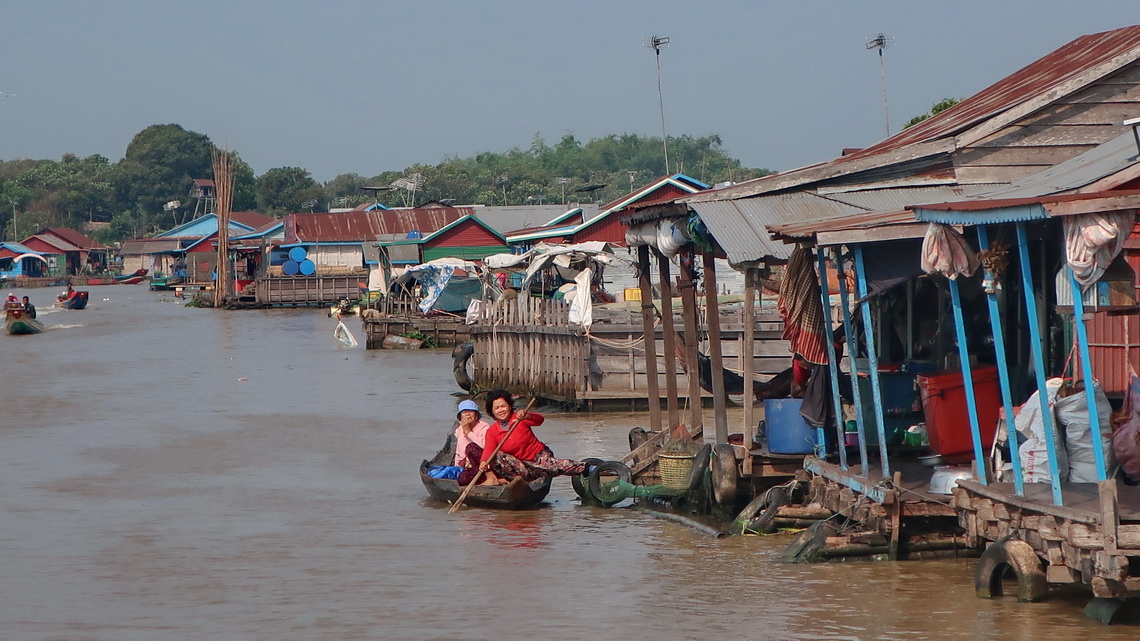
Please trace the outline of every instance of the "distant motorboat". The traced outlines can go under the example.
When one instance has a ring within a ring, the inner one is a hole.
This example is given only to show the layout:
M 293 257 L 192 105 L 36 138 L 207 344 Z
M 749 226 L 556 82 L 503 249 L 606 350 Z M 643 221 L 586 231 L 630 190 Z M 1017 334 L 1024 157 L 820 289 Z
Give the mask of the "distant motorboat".
M 5 313 L 5 328 L 8 333 L 14 335 L 23 335 L 38 334 L 44 331 L 44 325 L 27 313 L 27 311 L 21 303 L 7 302 L 4 307 Z
M 70 296 L 63 294 L 57 297 L 55 304 L 56 307 L 64 309 L 81 310 L 87 306 L 89 297 L 89 292 L 85 290 L 73 290 Z

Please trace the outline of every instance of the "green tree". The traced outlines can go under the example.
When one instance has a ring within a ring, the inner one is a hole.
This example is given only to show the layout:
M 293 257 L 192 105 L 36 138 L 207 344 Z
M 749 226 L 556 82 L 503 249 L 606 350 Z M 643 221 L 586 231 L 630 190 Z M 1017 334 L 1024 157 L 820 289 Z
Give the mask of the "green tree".
M 905 129 L 917 124 L 957 104 L 961 100 L 953 98 L 946 98 L 934 104 L 928 113 L 918 115 L 908 121 L 902 128 Z
M 255 189 L 259 209 L 264 213 L 275 215 L 306 210 L 301 204 L 315 199 L 320 207 L 324 206 L 322 188 L 311 176 L 308 171 L 298 167 L 280 167 L 270 169 L 257 178 Z
M 138 133 L 128 145 L 116 178 L 116 189 L 121 205 L 135 210 L 141 219 L 152 225 L 167 227 L 174 223 L 173 214 L 162 210 L 164 202 L 186 198 L 194 178 L 212 177 L 212 152 L 215 147 L 206 135 L 186 130 L 177 124 L 151 125 Z

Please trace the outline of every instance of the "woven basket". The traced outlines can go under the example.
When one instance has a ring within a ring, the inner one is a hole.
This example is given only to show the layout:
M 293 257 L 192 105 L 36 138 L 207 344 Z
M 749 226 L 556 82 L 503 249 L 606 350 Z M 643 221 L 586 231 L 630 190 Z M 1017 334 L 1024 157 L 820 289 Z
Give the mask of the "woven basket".
M 680 455 L 658 454 L 659 471 L 662 485 L 671 489 L 680 489 L 687 488 L 694 459 L 694 455 Z

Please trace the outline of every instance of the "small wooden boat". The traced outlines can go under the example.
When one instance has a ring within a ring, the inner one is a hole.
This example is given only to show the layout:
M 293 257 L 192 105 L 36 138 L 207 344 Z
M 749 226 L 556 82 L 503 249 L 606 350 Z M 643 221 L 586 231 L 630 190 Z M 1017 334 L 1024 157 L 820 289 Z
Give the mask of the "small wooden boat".
M 38 334 L 44 331 L 44 325 L 26 313 L 26 311 L 22 304 L 18 303 L 5 303 L 5 328 L 8 333 L 14 335 L 21 335 Z
M 63 309 L 82 310 L 87 306 L 89 297 L 89 292 L 85 291 L 74 290 L 70 297 L 59 296 L 56 301 L 55 306 Z
M 136 284 L 140 283 L 145 279 L 147 274 L 150 270 L 143 268 L 136 270 L 133 274 L 118 276 L 116 279 L 117 284 Z
M 475 485 L 465 499 L 463 504 L 471 506 L 514 510 L 534 507 L 543 501 L 550 491 L 552 479 L 549 477 L 529 484 L 521 479 L 516 479 L 505 485 Z M 444 447 L 430 460 L 424 460 L 420 466 L 421 481 L 432 498 L 438 501 L 452 503 L 458 499 L 464 488 L 455 480 L 434 478 L 425 473 L 430 466 L 445 466 L 452 465 L 454 459 L 455 437 L 450 435 Z

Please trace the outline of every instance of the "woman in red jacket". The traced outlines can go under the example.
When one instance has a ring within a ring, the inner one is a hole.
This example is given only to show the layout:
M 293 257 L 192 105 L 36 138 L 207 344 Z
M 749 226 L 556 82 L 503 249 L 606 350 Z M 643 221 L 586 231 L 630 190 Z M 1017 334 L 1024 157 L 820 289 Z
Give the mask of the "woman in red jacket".
M 483 484 L 505 483 L 515 478 L 523 478 L 527 483 L 541 478 L 562 475 L 581 475 L 585 469 L 585 462 L 555 458 L 551 450 L 533 434 L 532 428 L 544 422 L 544 416 L 534 412 L 514 412 L 512 395 L 504 390 L 494 390 L 487 394 L 486 405 L 487 414 L 496 420 L 486 433 L 483 455 L 479 468 L 485 473 Z M 517 418 L 517 424 L 507 437 L 512 420 Z M 492 454 L 501 441 L 502 447 L 498 454 L 491 458 Z

